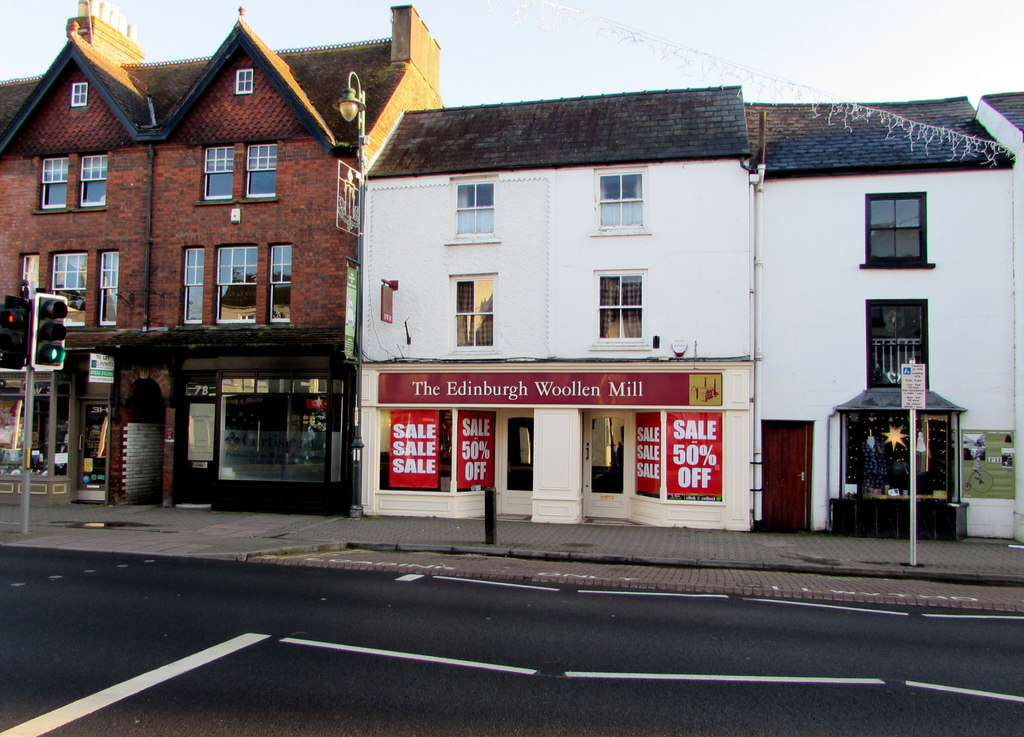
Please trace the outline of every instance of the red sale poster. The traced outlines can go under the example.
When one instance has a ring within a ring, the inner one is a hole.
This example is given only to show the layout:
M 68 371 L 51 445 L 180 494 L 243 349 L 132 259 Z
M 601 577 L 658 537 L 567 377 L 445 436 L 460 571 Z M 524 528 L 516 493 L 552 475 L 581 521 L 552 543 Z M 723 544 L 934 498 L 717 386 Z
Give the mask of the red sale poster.
M 494 486 L 495 413 L 482 411 L 460 411 L 458 417 L 458 437 L 457 444 L 458 452 L 457 489 L 462 490 Z
M 667 487 L 669 499 L 695 501 L 722 501 L 722 414 L 709 412 L 669 412 L 667 416 Z
M 414 488 L 437 489 L 439 484 L 439 413 L 435 410 L 396 410 L 391 413 L 391 432 L 389 482 L 390 488 Z
M 636 416 L 636 462 L 635 466 L 636 476 L 636 490 L 638 494 L 656 497 L 660 495 L 662 472 L 662 435 L 661 416 L 659 412 L 638 412 Z

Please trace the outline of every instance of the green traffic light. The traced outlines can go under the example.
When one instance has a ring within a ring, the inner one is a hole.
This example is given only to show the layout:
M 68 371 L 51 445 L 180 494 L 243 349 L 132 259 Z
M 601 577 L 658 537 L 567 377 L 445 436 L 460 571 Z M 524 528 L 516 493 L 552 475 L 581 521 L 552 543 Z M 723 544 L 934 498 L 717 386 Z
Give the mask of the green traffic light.
M 65 349 L 59 345 L 53 344 L 42 344 L 37 351 L 37 363 L 49 365 L 59 365 L 63 363 L 65 356 Z

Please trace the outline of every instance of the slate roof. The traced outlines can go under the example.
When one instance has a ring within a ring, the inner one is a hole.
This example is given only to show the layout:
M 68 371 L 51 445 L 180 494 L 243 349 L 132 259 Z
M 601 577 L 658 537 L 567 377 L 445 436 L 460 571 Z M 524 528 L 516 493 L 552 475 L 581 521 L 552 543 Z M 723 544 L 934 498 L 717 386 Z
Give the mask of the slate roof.
M 721 158 L 738 158 L 750 155 L 740 87 L 631 93 L 507 104 L 406 112 L 369 174 L 375 178 L 440 173 Z
M 105 57 L 74 33 L 43 77 L 0 83 L 0 146 L 1 150 L 44 98 L 61 73 L 71 64 L 81 68 L 131 135 L 140 140 L 160 140 L 167 137 L 227 60 L 239 49 L 249 54 L 273 82 L 313 135 L 326 146 L 355 146 L 355 125 L 344 122 L 334 104 L 346 84 L 348 71 L 356 71 L 367 97 L 366 126 L 370 132 L 402 80 L 403 69 L 391 65 L 391 39 L 275 52 L 269 49 L 243 20 L 239 20 L 216 54 L 210 57 L 173 62 L 118 65 Z
M 1015 92 L 1011 93 L 1005 93 L 985 95 L 981 99 L 1001 114 L 1019 130 L 1024 131 L 1024 92 Z
M 876 111 L 867 119 L 855 119 L 844 114 L 852 108 L 848 104 L 836 108 L 826 104 L 750 104 L 746 106 L 751 149 L 755 152 L 755 164 L 760 162 L 760 115 L 766 112 L 765 159 L 769 176 L 817 175 L 835 173 L 876 172 L 965 166 L 972 167 L 993 163 L 982 154 L 973 154 L 963 157 L 937 138 L 930 145 L 917 141 L 912 143 L 905 131 L 891 128 Z M 864 103 L 862 107 L 895 114 L 905 119 L 989 141 L 991 137 L 975 118 L 976 112 L 965 96 L 945 99 L 888 103 Z M 996 165 L 1007 165 L 1011 162 L 1004 156 L 996 156 Z

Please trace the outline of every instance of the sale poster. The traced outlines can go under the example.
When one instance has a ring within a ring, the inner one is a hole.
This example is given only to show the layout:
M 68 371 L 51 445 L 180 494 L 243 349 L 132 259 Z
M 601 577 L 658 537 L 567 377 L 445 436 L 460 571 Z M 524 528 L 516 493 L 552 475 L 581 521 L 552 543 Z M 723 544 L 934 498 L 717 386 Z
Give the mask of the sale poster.
M 669 499 L 693 501 L 721 501 L 723 485 L 722 474 L 722 414 L 709 412 L 669 412 L 667 416 L 667 487 Z
M 483 411 L 460 411 L 458 417 L 458 453 L 457 486 L 459 490 L 481 489 L 494 486 L 495 470 L 494 462 L 495 452 L 495 413 Z
M 636 462 L 635 466 L 636 478 L 636 492 L 641 495 L 659 497 L 662 477 L 662 429 L 660 412 L 638 412 L 636 416 Z
M 391 412 L 391 427 L 389 481 L 390 488 L 437 489 L 439 484 L 439 413 L 435 410 L 396 410 Z

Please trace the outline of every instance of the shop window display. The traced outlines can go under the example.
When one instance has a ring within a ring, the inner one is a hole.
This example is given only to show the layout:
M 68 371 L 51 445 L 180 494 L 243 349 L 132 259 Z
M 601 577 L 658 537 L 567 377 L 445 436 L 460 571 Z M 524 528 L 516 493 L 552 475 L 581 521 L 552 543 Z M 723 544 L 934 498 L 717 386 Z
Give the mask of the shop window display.
M 916 453 L 918 498 L 957 502 L 951 467 L 950 436 L 950 416 L 946 414 L 920 413 L 917 419 L 917 427 L 911 432 L 908 412 L 851 412 L 844 415 L 846 445 L 844 478 L 845 484 L 844 495 L 848 498 L 877 499 L 910 497 L 910 452 Z
M 379 483 L 382 490 L 451 491 L 452 461 L 452 412 L 448 410 L 418 410 L 396 410 L 382 413 L 380 431 Z
M 66 380 L 57 377 L 44 379 L 36 377 L 33 424 L 30 442 L 30 470 L 33 475 L 65 477 L 68 472 L 69 418 L 69 402 L 70 386 Z M 22 431 L 24 419 L 24 379 L 20 376 L 4 379 L 0 392 L 0 475 L 19 475 L 23 473 L 25 457 L 22 441 Z

